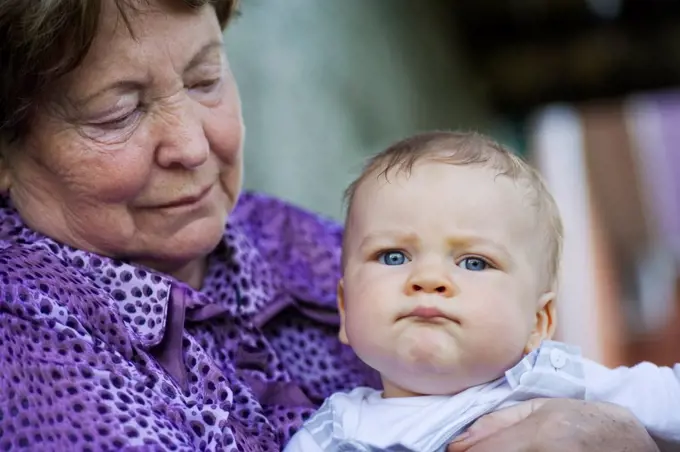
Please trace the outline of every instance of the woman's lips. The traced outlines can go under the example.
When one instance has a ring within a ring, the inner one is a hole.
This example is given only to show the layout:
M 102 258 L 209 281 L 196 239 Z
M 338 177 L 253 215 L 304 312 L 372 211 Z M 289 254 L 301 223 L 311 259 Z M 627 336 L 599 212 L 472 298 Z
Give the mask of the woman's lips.
M 212 184 L 198 193 L 197 194 L 183 197 L 167 203 L 161 204 L 155 207 L 162 209 L 173 208 L 185 206 L 190 206 L 196 204 L 202 200 L 207 197 L 212 188 L 214 184 Z

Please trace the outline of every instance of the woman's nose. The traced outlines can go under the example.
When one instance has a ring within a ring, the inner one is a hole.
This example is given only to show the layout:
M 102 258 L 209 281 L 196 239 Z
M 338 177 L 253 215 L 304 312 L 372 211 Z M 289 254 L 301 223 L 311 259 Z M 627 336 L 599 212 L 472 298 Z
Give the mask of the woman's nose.
M 445 272 L 431 268 L 429 269 L 421 269 L 412 274 L 407 283 L 406 288 L 407 295 L 414 295 L 420 293 L 424 293 L 439 294 L 445 297 L 454 297 L 456 288 L 453 282 Z
M 190 169 L 200 166 L 209 158 L 210 146 L 200 116 L 191 104 L 191 100 L 185 100 L 181 105 L 177 106 L 175 111 L 166 113 L 173 116 L 167 120 L 159 119 L 164 123 L 155 130 L 159 135 L 157 139 L 157 161 L 160 166 L 166 168 L 180 167 Z

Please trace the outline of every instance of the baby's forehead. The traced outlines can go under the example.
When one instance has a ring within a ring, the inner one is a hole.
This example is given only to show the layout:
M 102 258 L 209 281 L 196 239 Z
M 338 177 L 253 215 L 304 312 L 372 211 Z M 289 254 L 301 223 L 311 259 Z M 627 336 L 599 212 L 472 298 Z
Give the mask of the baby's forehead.
M 381 195 L 405 196 L 411 193 L 418 192 L 426 196 L 435 195 L 440 199 L 444 197 L 455 198 L 462 192 L 472 195 L 495 197 L 516 197 L 525 209 L 531 209 L 536 205 L 537 190 L 532 185 L 528 177 L 513 177 L 504 171 L 489 164 L 455 164 L 433 158 L 423 158 L 406 169 L 400 167 L 376 168 L 364 174 L 355 188 L 353 202 L 357 202 Z
M 442 146 L 430 154 L 427 150 L 419 150 L 416 156 L 389 152 L 374 159 L 360 178 L 351 185 L 347 192 L 348 206 L 346 224 L 345 243 L 366 232 L 371 219 L 385 215 L 384 209 L 373 208 L 381 205 L 381 198 L 391 198 L 384 193 L 391 190 L 392 199 L 397 199 L 402 202 L 390 204 L 396 210 L 402 209 L 401 221 L 409 216 L 405 213 L 410 205 L 424 204 L 419 200 L 431 198 L 451 200 L 450 192 L 440 189 L 421 190 L 421 197 L 413 202 L 408 202 L 409 193 L 417 191 L 411 184 L 413 174 L 420 175 L 420 181 L 445 168 L 457 168 L 459 174 L 451 176 L 461 181 L 460 173 L 483 175 L 472 184 L 459 186 L 458 191 L 471 194 L 468 205 L 454 197 L 449 209 L 455 216 L 464 217 L 466 212 L 480 212 L 480 208 L 498 212 L 492 223 L 515 229 L 524 239 L 515 241 L 526 244 L 549 260 L 540 264 L 550 275 L 551 281 L 555 277 L 560 258 L 563 232 L 558 208 L 540 176 L 526 163 L 506 150 L 479 144 L 458 154 L 447 146 Z M 446 221 L 447 217 L 442 215 L 432 221 Z M 443 202 L 436 206 L 443 215 L 444 206 Z M 500 197 L 499 193 L 512 196 Z
M 477 165 L 455 165 L 437 161 L 415 164 L 410 172 L 394 170 L 382 175 L 377 169 L 374 175 L 368 177 L 356 188 L 353 205 L 349 209 L 348 228 L 358 227 L 362 232 L 376 224 L 407 222 L 413 222 L 412 216 L 421 216 L 432 223 L 449 223 L 453 229 L 480 228 L 492 223 L 496 226 L 504 225 L 514 231 L 534 235 L 537 219 L 536 193 L 526 181 L 515 180 L 493 168 Z

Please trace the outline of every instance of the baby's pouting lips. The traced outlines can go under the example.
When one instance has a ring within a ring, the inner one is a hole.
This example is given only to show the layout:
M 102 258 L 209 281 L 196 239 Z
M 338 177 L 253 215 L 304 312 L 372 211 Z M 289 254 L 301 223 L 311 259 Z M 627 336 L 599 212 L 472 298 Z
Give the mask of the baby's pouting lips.
M 420 321 L 433 322 L 448 321 L 452 321 L 456 323 L 460 323 L 458 319 L 444 312 L 438 308 L 433 306 L 419 306 L 404 315 L 399 316 L 397 320 L 400 320 L 409 318 Z

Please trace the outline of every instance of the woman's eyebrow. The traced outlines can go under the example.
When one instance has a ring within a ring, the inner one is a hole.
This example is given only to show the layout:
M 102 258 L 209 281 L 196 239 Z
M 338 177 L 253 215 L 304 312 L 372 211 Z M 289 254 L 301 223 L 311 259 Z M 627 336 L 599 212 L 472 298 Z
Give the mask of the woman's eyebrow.
M 223 42 L 220 40 L 213 40 L 204 45 L 195 55 L 187 65 L 184 69 L 185 72 L 191 70 L 203 61 L 208 54 L 216 49 L 216 48 L 223 52 Z
M 88 104 L 94 99 L 109 91 L 129 91 L 142 90 L 144 83 L 137 80 L 124 79 L 115 81 L 109 84 L 82 98 L 75 101 L 76 106 L 82 106 Z
M 88 104 L 94 99 L 109 91 L 127 91 L 140 90 L 143 86 L 142 81 L 125 79 L 115 81 L 82 98 L 75 101 L 76 106 L 82 106 Z M 214 40 L 207 43 L 198 51 L 185 68 L 184 71 L 189 71 L 201 63 L 210 52 L 216 49 L 223 50 L 223 42 L 220 40 Z

